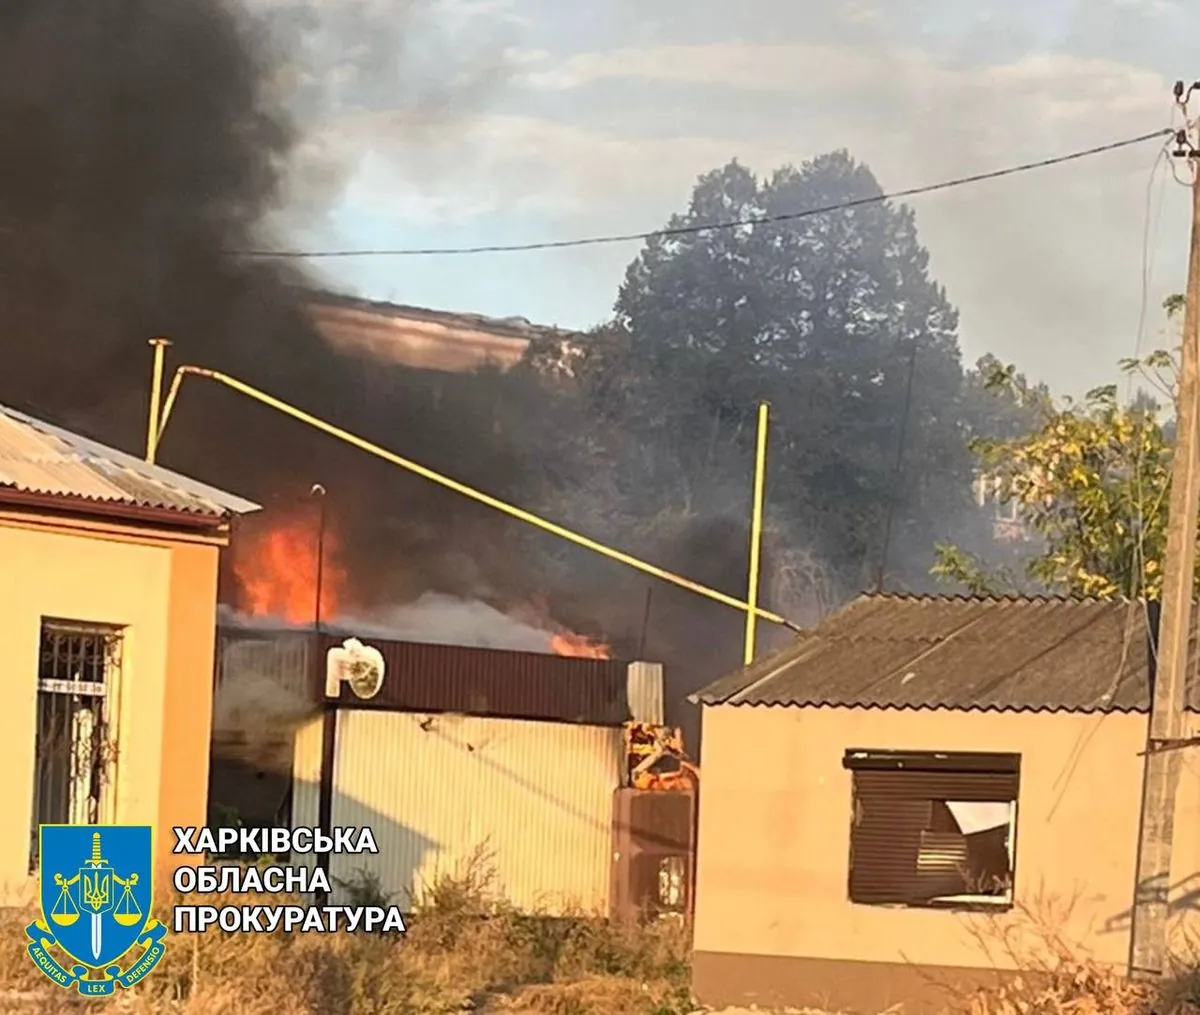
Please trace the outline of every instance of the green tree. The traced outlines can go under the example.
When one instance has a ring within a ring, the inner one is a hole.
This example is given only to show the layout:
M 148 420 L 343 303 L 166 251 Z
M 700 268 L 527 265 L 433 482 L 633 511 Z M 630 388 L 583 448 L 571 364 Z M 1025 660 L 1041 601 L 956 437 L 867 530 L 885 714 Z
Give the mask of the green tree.
M 1022 519 L 1040 538 L 1043 548 L 1025 563 L 1024 577 L 1049 590 L 1085 596 L 1158 598 L 1160 591 L 1172 449 L 1162 421 L 1159 399 L 1144 388 L 1122 402 L 1116 385 L 1094 389 L 1078 404 L 1066 398 L 1057 404 L 1044 390 L 1031 389 L 1023 379 L 995 365 L 988 384 L 1037 414 L 1041 422 L 1032 433 L 1008 439 L 977 439 L 971 444 L 983 470 L 997 481 L 999 500 L 1016 504 Z M 933 574 L 977 592 L 1009 591 L 1017 584 L 1011 575 L 991 571 L 975 556 L 950 543 L 939 544 Z M 1176 361 L 1171 353 L 1160 350 L 1143 359 L 1122 361 L 1123 371 L 1147 384 L 1173 406 L 1176 392 Z M 1179 304 L 1169 300 L 1166 308 L 1171 315 Z
M 871 577 L 889 513 L 897 547 L 932 546 L 933 534 L 969 507 L 970 460 L 962 402 L 964 378 L 956 338 L 957 314 L 928 271 L 928 255 L 919 242 L 912 210 L 882 201 L 831 214 L 705 232 L 704 224 L 751 219 L 883 194 L 871 171 L 840 151 L 758 178 L 736 161 L 699 178 L 687 211 L 671 218 L 667 228 L 698 231 L 652 237 L 627 270 L 604 341 L 624 354 L 603 358 L 597 380 L 587 359 L 581 366 L 581 385 L 605 404 L 590 403 L 590 418 L 606 418 L 617 404 L 643 467 L 631 469 L 644 502 L 630 511 L 642 516 L 667 503 L 744 516 L 752 456 L 755 404 L 764 397 L 772 402 L 771 467 L 768 496 L 772 512 L 826 557 L 850 587 Z M 924 566 L 907 568 L 910 579 L 924 573 Z M 904 569 L 903 553 L 891 558 Z

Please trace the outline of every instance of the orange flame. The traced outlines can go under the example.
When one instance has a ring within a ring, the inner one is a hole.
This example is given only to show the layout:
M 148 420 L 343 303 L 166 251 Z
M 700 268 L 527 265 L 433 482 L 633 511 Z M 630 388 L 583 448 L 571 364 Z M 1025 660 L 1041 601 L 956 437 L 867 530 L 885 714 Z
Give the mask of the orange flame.
M 313 623 L 317 618 L 317 588 L 319 575 L 321 590 L 320 619 L 327 620 L 335 617 L 343 605 L 347 575 L 338 563 L 339 546 L 334 533 L 327 528 L 322 536 L 319 519 L 299 516 L 260 530 L 252 528 L 239 532 L 234 542 L 233 567 L 241 592 L 239 607 L 251 616 L 279 618 L 294 624 Z
M 539 596 L 508 609 L 508 615 L 521 623 L 550 633 L 550 649 L 553 654 L 568 657 L 607 660 L 613 657 L 611 647 L 598 640 L 564 629 L 552 620 L 548 599 Z
M 579 634 L 564 632 L 553 635 L 551 639 L 551 648 L 555 655 L 580 658 L 612 659 L 612 653 L 609 646 Z

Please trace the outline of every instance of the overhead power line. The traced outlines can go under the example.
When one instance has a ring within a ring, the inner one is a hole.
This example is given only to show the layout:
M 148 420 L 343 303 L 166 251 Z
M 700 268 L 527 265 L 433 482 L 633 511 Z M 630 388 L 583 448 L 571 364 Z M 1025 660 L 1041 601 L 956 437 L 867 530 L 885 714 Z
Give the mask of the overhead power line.
M 251 258 L 324 259 L 366 257 L 407 257 L 510 253 L 604 245 L 647 240 L 653 238 L 686 235 L 758 225 L 795 221 L 839 211 L 933 193 L 1049 167 L 1128 147 L 1174 134 L 1172 128 L 1163 128 L 1149 133 L 1054 157 L 923 186 L 787 213 L 702 224 L 692 224 L 648 231 L 519 244 L 504 244 L 461 247 L 306 250 L 251 250 L 233 252 L 238 256 Z

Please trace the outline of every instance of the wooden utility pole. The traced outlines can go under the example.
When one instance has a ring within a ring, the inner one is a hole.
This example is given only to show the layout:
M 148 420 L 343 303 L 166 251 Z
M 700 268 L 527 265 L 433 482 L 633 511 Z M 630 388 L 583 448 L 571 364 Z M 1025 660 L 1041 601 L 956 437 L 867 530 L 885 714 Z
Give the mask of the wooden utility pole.
M 1177 134 L 1175 156 L 1185 160 L 1193 174 L 1191 238 L 1166 544 L 1164 553 L 1161 616 L 1152 671 L 1154 676 L 1145 766 L 1129 966 L 1131 977 L 1156 977 L 1165 970 L 1168 950 L 1168 909 L 1176 801 L 1186 734 L 1185 726 L 1188 664 L 1196 554 L 1197 515 L 1200 510 L 1200 467 L 1197 429 L 1200 425 L 1200 332 L 1200 179 L 1195 150 L 1188 135 L 1189 126 Z M 1181 83 L 1174 93 L 1182 105 L 1187 101 Z

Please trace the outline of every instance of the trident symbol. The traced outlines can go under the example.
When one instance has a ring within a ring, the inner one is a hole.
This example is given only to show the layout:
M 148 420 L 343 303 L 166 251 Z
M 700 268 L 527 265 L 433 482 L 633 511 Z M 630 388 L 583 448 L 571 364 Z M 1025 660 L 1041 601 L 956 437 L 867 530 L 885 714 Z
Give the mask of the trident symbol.
M 109 878 L 107 874 L 97 874 L 90 877 L 84 872 L 81 893 L 85 907 L 98 912 L 104 908 L 109 900 Z

